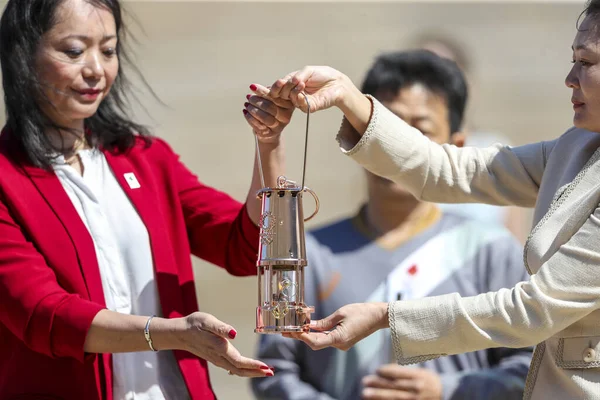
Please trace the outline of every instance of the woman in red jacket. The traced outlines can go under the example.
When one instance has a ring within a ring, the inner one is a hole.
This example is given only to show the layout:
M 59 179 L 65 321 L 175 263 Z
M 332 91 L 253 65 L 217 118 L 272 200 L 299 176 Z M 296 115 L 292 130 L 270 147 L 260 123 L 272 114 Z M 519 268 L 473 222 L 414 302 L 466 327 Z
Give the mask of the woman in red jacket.
M 0 53 L 7 122 L 0 138 L 0 399 L 41 399 L 215 399 L 208 376 L 207 361 L 241 376 L 266 376 L 274 374 L 264 363 L 243 357 L 228 341 L 237 335 L 232 327 L 203 312 L 198 313 L 190 253 L 225 268 L 233 275 L 255 275 L 260 205 L 255 196 L 259 186 L 256 170 L 245 205 L 199 182 L 164 141 L 149 136 L 145 128 L 129 120 L 124 112 L 125 80 L 119 64 L 122 54 L 121 34 L 124 29 L 118 0 L 9 0 L 0 22 Z M 268 185 L 281 171 L 280 133 L 292 114 L 291 104 L 286 111 L 272 114 L 243 111 L 256 130 Z

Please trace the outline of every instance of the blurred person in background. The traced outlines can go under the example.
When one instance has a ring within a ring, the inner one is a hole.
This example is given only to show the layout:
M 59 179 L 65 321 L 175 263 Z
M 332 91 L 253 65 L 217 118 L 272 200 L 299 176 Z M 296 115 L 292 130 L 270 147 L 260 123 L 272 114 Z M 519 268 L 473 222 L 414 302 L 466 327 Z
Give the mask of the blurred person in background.
M 447 204 L 441 203 L 440 207 L 446 211 L 478 219 L 487 223 L 498 223 L 507 227 L 523 244 L 529 231 L 531 219 L 523 208 L 511 206 L 497 206 L 485 204 L 470 203 L 456 204 Z M 429 50 L 442 57 L 452 60 L 457 63 L 465 75 L 471 92 L 474 86 L 471 78 L 473 61 L 469 56 L 465 48 L 447 35 L 427 33 L 420 36 L 413 41 L 415 47 Z M 503 134 L 490 130 L 483 129 L 470 122 L 467 114 L 464 130 L 466 137 L 464 146 L 486 147 L 499 143 L 506 145 L 511 145 L 511 141 Z
M 314 317 L 323 318 L 346 304 L 371 301 L 405 300 L 455 292 L 468 296 L 510 287 L 528 277 L 522 266 L 522 247 L 505 228 L 446 212 L 435 204 L 418 200 L 400 185 L 366 171 L 367 201 L 356 215 L 308 233 L 306 243 L 308 266 L 305 271 L 305 302 L 316 307 Z M 501 347 L 425 361 L 410 369 L 394 363 L 389 332 L 379 331 L 346 352 L 332 348 L 317 352 L 300 342 L 277 335 L 261 335 L 257 357 L 277 370 L 277 376 L 251 381 L 257 399 L 302 400 L 342 400 L 411 398 L 437 400 L 481 399 L 516 400 L 522 398 L 532 349 L 512 349 Z M 384 54 L 378 57 L 367 73 L 361 91 L 376 97 L 392 112 L 422 132 L 424 136 L 436 143 L 452 143 L 460 148 L 464 140 L 461 128 L 468 92 L 464 76 L 455 63 L 424 50 Z M 246 106 L 251 115 L 269 109 L 268 103 L 255 96 Z

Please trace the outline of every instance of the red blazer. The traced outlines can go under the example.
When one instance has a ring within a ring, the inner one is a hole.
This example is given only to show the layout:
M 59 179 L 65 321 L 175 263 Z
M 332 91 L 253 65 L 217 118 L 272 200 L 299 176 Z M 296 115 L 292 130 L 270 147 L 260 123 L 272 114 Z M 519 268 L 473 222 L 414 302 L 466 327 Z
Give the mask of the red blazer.
M 112 399 L 112 381 L 111 358 L 109 354 L 86 354 L 83 350 L 86 335 L 94 317 L 105 305 L 98 264 L 91 237 L 55 174 L 27 164 L 14 146 L 9 132 L 4 132 L 0 138 L 0 399 Z M 198 310 L 190 253 L 225 268 L 233 275 L 255 275 L 258 243 L 258 229 L 251 221 L 244 206 L 227 195 L 204 185 L 179 161 L 178 157 L 164 141 L 155 138 L 147 149 L 139 138 L 134 148 L 124 155 L 104 154 L 117 179 L 139 213 L 149 232 L 157 285 L 164 317 L 172 318 L 183 316 Z M 216 399 L 211 387 L 206 361 L 184 351 L 175 351 L 175 356 L 192 399 Z M 131 189 L 123 175 L 133 172 L 142 187 Z

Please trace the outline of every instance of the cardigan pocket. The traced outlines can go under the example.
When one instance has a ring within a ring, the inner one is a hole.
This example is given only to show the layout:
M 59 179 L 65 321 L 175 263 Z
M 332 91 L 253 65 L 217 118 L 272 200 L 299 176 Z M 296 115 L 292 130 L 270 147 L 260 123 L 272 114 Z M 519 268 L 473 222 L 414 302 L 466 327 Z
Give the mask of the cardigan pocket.
M 579 369 L 600 368 L 600 336 L 587 336 L 585 337 L 559 338 L 555 360 L 557 366 L 564 369 Z

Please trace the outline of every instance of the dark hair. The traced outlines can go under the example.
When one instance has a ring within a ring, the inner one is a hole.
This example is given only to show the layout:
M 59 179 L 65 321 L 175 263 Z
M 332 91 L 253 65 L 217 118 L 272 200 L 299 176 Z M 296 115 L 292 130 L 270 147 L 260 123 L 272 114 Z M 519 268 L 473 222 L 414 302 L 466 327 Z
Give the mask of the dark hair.
M 64 0 L 9 0 L 0 19 L 0 58 L 7 122 L 7 126 L 31 163 L 39 167 L 47 168 L 51 166 L 53 149 L 46 133 L 47 128 L 65 129 L 53 123 L 39 105 L 37 101 L 49 101 L 43 93 L 36 69 L 35 56 L 44 34 L 56 24 L 56 10 Z M 124 152 L 135 144 L 136 133 L 144 137 L 149 135 L 147 128 L 128 119 L 127 96 L 125 92 L 129 85 L 120 62 L 117 76 L 109 93 L 101 103 L 96 113 L 84 121 L 87 139 L 91 145 L 101 147 L 110 151 Z M 126 31 L 123 22 L 122 10 L 118 0 L 84 0 L 96 7 L 103 8 L 111 12 L 115 20 L 118 42 L 116 53 L 120 61 L 129 61 L 123 47 L 122 40 Z
M 584 9 L 577 19 L 576 26 L 579 31 L 580 27 L 580 23 L 583 17 L 589 16 L 597 19 L 600 15 L 600 0 L 588 0 Z M 598 23 L 596 23 L 594 27 L 598 30 Z
M 389 94 L 396 95 L 399 90 L 417 84 L 421 84 L 429 90 L 445 99 L 449 110 L 449 121 L 452 133 L 458 132 L 461 128 L 468 95 L 467 83 L 465 77 L 454 61 L 443 58 L 427 50 L 412 50 L 410 51 L 394 52 L 380 55 L 368 71 L 362 86 L 362 92 L 376 97 Z

